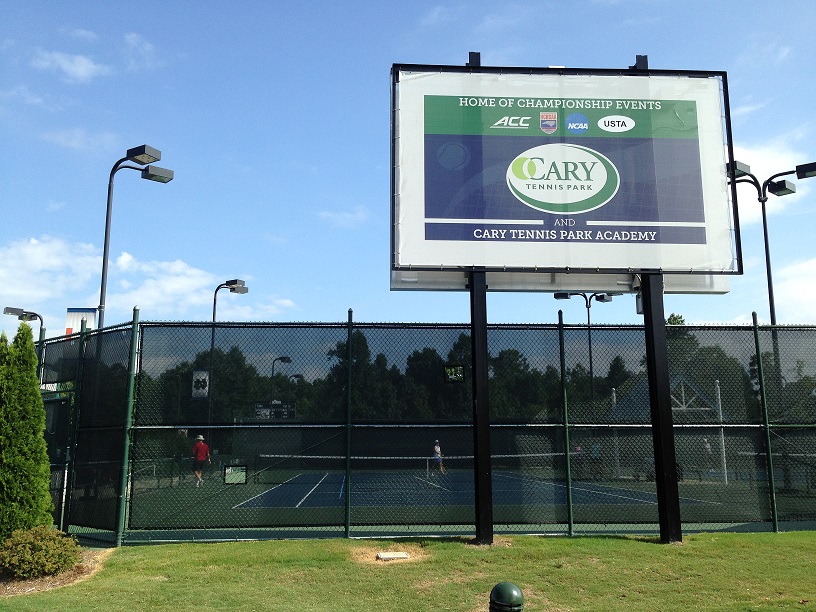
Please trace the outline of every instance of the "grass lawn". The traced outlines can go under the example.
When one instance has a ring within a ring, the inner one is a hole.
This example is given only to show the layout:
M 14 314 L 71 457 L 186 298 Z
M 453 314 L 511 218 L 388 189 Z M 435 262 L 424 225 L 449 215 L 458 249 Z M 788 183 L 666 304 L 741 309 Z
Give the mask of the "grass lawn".
M 0 599 L 0 610 L 199 610 L 453 611 L 470 612 L 488 609 L 490 591 L 497 582 L 510 581 L 522 588 L 525 610 L 816 610 L 816 531 L 755 534 L 710 533 L 685 536 L 683 544 L 661 545 L 650 538 L 497 536 L 494 546 L 475 546 L 462 539 L 362 540 L 293 540 L 213 544 L 184 544 L 126 547 L 114 551 L 100 571 L 82 582 L 50 591 Z M 377 561 L 378 551 L 406 551 L 409 560 Z

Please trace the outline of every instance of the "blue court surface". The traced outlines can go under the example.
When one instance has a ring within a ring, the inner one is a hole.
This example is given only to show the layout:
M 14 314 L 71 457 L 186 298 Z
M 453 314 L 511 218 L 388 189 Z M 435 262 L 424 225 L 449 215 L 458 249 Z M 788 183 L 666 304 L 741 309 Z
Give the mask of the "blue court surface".
M 353 472 L 348 488 L 353 504 L 360 506 L 405 506 L 472 505 L 474 497 L 473 472 L 461 471 L 446 474 L 418 472 L 414 474 L 365 472 Z M 314 508 L 343 507 L 346 502 L 346 475 L 340 472 L 305 472 L 300 473 L 237 505 L 233 509 L 286 508 Z M 494 504 L 502 505 L 566 505 L 567 491 L 564 481 L 541 479 L 510 471 L 493 471 L 492 478 Z M 658 505 L 656 492 L 592 482 L 574 482 L 572 488 L 572 502 L 576 505 Z M 682 503 L 711 503 L 704 500 L 683 498 Z

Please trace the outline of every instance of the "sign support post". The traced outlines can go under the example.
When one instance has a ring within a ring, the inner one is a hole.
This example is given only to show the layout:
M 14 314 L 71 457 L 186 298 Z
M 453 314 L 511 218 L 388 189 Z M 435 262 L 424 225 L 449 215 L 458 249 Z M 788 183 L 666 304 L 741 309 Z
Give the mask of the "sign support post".
M 483 270 L 469 272 L 471 320 L 472 391 L 473 401 L 474 465 L 475 504 L 476 518 L 476 543 L 481 544 L 492 544 L 493 540 L 492 472 L 491 467 L 490 432 L 490 416 L 488 394 L 488 359 L 486 297 L 486 275 Z
M 646 348 L 646 356 L 655 465 L 655 475 L 661 543 L 682 542 L 678 482 L 671 405 L 669 367 L 667 352 L 667 338 L 663 302 L 663 276 L 659 274 L 643 274 L 641 287 L 643 302 Z
M 474 454 L 475 519 L 476 539 L 477 544 L 493 544 L 493 517 L 489 398 L 488 383 L 488 362 L 489 354 L 487 342 L 486 274 L 484 270 L 471 270 L 468 276 L 470 295 L 471 319 L 471 342 Z M 470 52 L 467 66 L 480 66 L 480 52 Z

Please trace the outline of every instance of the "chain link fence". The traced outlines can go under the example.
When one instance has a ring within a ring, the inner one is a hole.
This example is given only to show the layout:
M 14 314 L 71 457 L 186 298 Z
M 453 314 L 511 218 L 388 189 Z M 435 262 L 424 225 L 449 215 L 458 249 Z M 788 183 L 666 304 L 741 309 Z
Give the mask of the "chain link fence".
M 470 329 L 464 325 L 139 323 L 137 363 L 130 367 L 131 329 L 125 326 L 45 342 L 43 382 L 56 523 L 66 530 L 106 542 L 118 534 L 129 542 L 289 537 L 448 534 L 471 534 L 475 514 Z M 496 325 L 488 328 L 494 530 L 500 533 L 657 533 L 659 523 L 643 327 Z M 668 346 L 681 516 L 685 530 L 813 528 L 816 516 L 816 360 L 809 349 L 816 337 L 816 328 L 777 328 L 668 326 Z M 193 472 L 192 445 L 202 435 L 212 452 L 200 485 Z M 136 390 L 131 424 L 127 420 L 129 382 Z M 126 433 L 131 439 L 129 458 L 123 467 Z

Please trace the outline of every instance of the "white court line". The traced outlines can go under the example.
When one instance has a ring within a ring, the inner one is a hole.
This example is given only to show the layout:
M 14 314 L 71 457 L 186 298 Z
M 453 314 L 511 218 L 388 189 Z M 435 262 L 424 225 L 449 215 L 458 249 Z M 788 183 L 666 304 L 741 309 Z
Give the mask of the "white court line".
M 328 474 L 327 472 L 314 487 L 301 499 L 295 507 L 295 508 L 299 508 L 304 501 L 310 496 L 312 492 L 318 488 L 325 478 L 327 478 Z
M 239 507 L 255 499 L 260 497 L 273 490 L 299 477 L 301 475 L 299 474 L 282 483 L 280 483 L 271 488 L 236 505 L 231 509 L 241 509 Z
M 450 489 L 448 489 L 442 486 L 428 480 L 415 476 L 416 479 L 420 481 L 430 485 L 441 489 L 448 492 L 455 492 Z
M 616 494 L 600 490 L 604 488 L 609 489 L 615 489 L 616 487 L 608 485 L 594 485 L 598 488 L 592 489 L 588 489 L 573 485 L 572 491 L 581 491 L 611 497 L 623 499 L 629 501 L 635 501 L 653 505 L 657 505 L 658 501 L 652 501 L 639 498 Z M 682 500 L 713 505 L 722 505 L 722 502 L 680 496 L 680 500 Z M 534 478 L 533 481 L 539 484 L 545 484 L 554 487 L 565 489 L 566 485 L 555 483 L 551 481 L 543 480 Z M 516 480 L 527 480 L 527 477 L 512 476 L 501 474 L 497 474 L 498 477 Z M 643 491 L 642 493 L 651 495 L 651 493 Z

